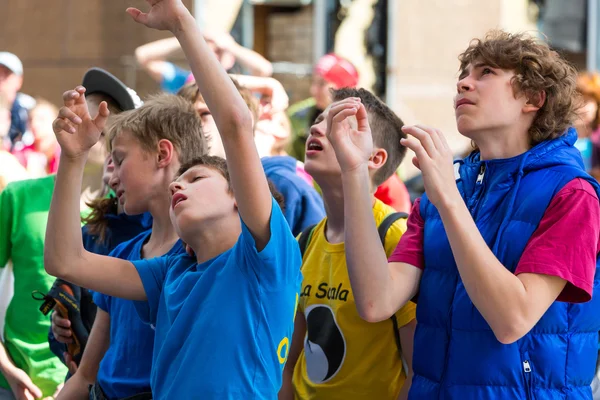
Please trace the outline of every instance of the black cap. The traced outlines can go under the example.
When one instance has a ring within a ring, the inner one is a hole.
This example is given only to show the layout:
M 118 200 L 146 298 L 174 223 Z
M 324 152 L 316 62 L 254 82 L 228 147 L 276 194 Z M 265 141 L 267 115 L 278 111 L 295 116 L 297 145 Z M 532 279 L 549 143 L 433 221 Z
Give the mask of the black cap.
M 100 68 L 95 67 L 88 70 L 84 75 L 82 84 L 86 89 L 86 94 L 101 93 L 110 97 L 116 102 L 120 109 L 124 111 L 135 109 L 141 105 L 141 101 L 133 89 L 128 88 L 127 86 L 112 74 Z

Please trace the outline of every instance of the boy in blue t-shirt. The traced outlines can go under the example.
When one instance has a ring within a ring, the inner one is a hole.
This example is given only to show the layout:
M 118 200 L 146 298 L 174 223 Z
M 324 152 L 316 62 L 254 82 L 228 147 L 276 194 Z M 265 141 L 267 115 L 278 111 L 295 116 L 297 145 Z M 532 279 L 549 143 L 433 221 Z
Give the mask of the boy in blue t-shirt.
M 253 139 L 252 119 L 247 106 L 203 39 L 193 18 L 180 0 L 154 1 L 148 14 L 131 8 L 127 11 L 137 21 L 153 28 L 171 30 L 179 40 L 208 106 L 212 110 L 227 156 L 227 162 L 215 157 L 200 157 L 182 168 L 180 176 L 171 184 L 171 220 L 179 236 L 194 252 L 195 256 L 181 255 L 134 262 L 87 253 L 82 247 L 76 207 L 83 164 L 89 149 L 98 139 L 108 114 L 106 107 L 101 107 L 98 116 L 92 119 L 83 107 L 83 88 L 65 93 L 65 104 L 53 126 L 62 149 L 47 233 L 45 257 L 47 271 L 74 283 L 108 295 L 141 301 L 136 307 L 142 318 L 156 326 L 151 382 L 154 399 L 200 397 L 204 399 L 275 399 L 281 384 L 281 376 L 289 348 L 301 280 L 299 249 L 280 208 L 272 197 Z M 147 157 L 159 164 L 164 155 L 160 152 L 157 157 Z

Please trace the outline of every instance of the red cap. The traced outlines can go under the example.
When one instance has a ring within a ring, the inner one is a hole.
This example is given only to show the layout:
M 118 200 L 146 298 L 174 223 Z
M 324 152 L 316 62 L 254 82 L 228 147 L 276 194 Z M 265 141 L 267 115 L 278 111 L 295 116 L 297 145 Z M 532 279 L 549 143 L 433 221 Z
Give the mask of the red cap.
M 352 63 L 347 60 L 331 53 L 320 58 L 316 65 L 315 64 L 314 72 L 324 78 L 327 82 L 332 83 L 335 87 L 337 89 L 345 87 L 357 87 L 359 77 L 358 72 Z

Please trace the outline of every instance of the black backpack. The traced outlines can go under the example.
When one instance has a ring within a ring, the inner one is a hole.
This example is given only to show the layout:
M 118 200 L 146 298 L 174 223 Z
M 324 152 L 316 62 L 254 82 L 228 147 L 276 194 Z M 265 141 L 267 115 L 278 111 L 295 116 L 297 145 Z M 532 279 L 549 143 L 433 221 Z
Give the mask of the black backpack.
M 385 217 L 385 218 L 378 227 L 378 233 L 382 244 L 385 248 L 385 239 L 388 231 L 393 224 L 398 220 L 402 218 L 408 218 L 408 214 L 401 212 L 395 212 Z M 304 229 L 301 233 L 298 239 L 298 243 L 300 248 L 302 259 L 303 257 L 312 237 L 316 223 Z M 396 316 L 395 314 L 390 317 L 393 325 L 394 335 L 398 351 L 400 356 L 402 355 L 400 339 L 398 329 L 399 329 Z

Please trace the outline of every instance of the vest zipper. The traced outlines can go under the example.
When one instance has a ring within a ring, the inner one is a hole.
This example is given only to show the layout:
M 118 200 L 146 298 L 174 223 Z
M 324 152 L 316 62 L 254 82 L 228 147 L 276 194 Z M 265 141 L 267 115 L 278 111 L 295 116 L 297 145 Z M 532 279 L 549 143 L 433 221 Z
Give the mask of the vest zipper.
M 486 169 L 486 164 L 482 162 L 481 166 L 480 167 L 480 171 L 477 178 L 476 183 L 477 184 L 482 184 L 485 175 Z
M 527 396 L 527 400 L 532 400 L 531 381 L 531 365 L 528 359 L 525 359 L 522 363 L 523 367 L 525 382 L 525 391 Z M 529 354 L 525 353 L 525 358 L 527 358 Z
M 486 161 L 481 162 L 479 173 L 476 180 L 474 191 L 467 204 L 468 210 L 469 208 L 470 213 L 475 220 L 475 210 L 477 206 L 480 199 L 481 192 L 483 191 L 483 181 L 485 176 L 486 170 Z

